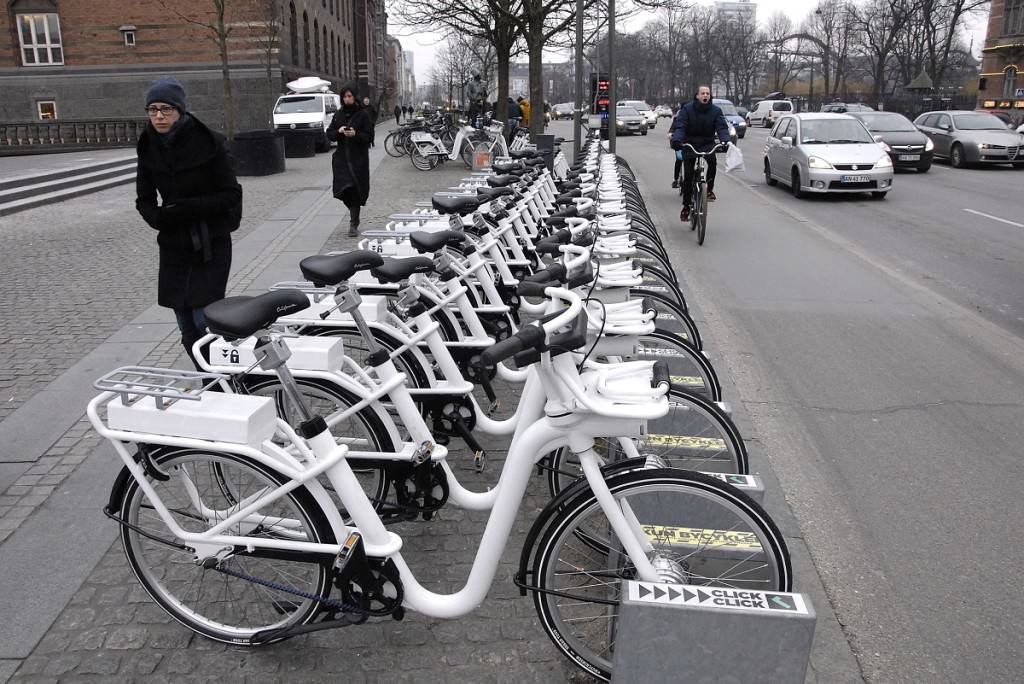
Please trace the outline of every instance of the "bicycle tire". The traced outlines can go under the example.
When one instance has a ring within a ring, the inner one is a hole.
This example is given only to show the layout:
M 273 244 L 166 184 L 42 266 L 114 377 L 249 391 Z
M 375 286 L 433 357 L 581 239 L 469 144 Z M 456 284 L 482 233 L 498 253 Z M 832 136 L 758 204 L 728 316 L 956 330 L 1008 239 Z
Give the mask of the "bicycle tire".
M 709 203 L 707 199 L 707 194 L 708 190 L 706 184 L 702 184 L 701 190 L 700 205 L 701 209 L 697 215 L 697 239 L 698 245 L 703 245 L 706 237 L 707 221 Z
M 662 294 L 682 305 L 685 301 L 685 298 L 675 279 L 671 277 L 663 271 L 655 266 L 644 266 L 642 277 L 642 284 L 636 287 L 639 289 Z
M 701 190 L 703 183 L 695 179 L 692 197 L 692 207 L 690 217 L 690 225 L 691 231 L 696 230 L 697 224 L 697 218 L 701 210 Z
M 237 578 L 195 562 L 193 550 L 179 547 L 135 478 L 130 480 L 118 507 L 122 545 L 132 571 L 152 599 L 175 620 L 204 637 L 234 645 L 252 646 L 252 637 L 262 630 L 302 625 L 315 619 L 321 604 L 316 600 Z M 234 505 L 221 488 L 223 473 L 228 470 L 230 480 L 246 497 L 268 487 L 276 488 L 289 480 L 261 463 L 233 454 L 193 449 L 169 449 L 152 456 L 156 466 L 173 476 L 164 482 L 147 475 L 147 483 L 155 489 L 181 528 L 198 533 L 210 528 L 211 522 L 191 512 L 194 508 L 181 483 L 188 477 L 204 504 L 215 510 L 225 510 Z M 255 513 L 266 522 L 251 529 L 229 528 L 225 533 L 251 537 L 286 538 L 328 544 L 337 543 L 324 513 L 308 490 L 300 486 Z M 331 590 L 330 559 L 309 556 L 286 560 L 240 549 L 221 559 L 217 566 L 292 587 L 314 597 L 327 597 Z
M 428 155 L 423 153 L 417 145 L 413 144 L 411 147 L 409 156 L 412 164 L 417 170 L 425 171 L 430 170 L 436 166 L 434 159 L 435 155 Z
M 758 504 L 734 488 L 702 474 L 668 469 L 646 469 L 626 472 L 609 477 L 607 484 L 617 503 L 628 503 L 654 548 L 651 554 L 662 580 L 670 582 L 766 591 L 791 591 L 792 571 L 787 545 L 777 526 Z M 587 487 L 557 509 L 540 539 L 533 564 L 534 602 L 543 628 L 559 650 L 580 668 L 603 680 L 611 679 L 615 637 L 614 626 L 625 580 L 635 577 L 635 569 L 613 533 L 594 494 Z
M 390 132 L 385 138 L 384 143 L 384 149 L 389 156 L 396 158 L 400 158 L 406 154 L 404 147 L 404 144 L 401 144 L 402 133 L 398 130 Z

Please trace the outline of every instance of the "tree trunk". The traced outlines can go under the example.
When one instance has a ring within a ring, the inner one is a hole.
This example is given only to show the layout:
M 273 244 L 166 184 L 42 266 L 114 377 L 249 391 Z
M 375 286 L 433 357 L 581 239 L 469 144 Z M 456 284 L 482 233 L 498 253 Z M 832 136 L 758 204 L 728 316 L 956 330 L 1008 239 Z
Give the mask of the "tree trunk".
M 227 37 L 224 25 L 223 16 L 218 18 L 219 40 L 219 47 L 221 60 L 225 115 L 225 133 L 228 140 L 232 140 L 234 135 L 235 123 L 235 113 L 233 105 L 233 97 L 228 54 Z
M 531 113 L 529 126 L 531 135 L 531 142 L 536 141 L 536 136 L 543 133 L 543 80 L 542 65 L 543 41 L 540 36 L 530 35 L 527 40 L 529 61 L 529 85 Z
M 503 123 L 508 120 L 508 114 L 507 100 L 509 89 L 509 75 L 510 59 L 509 50 L 499 50 L 497 52 L 497 92 L 494 96 L 494 100 L 496 104 L 493 117 Z

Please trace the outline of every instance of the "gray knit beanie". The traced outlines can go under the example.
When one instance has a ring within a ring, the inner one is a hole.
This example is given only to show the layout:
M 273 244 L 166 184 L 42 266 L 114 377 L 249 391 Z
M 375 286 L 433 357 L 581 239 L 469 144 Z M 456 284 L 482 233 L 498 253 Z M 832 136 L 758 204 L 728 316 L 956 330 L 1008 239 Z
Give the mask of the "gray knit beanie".
M 162 102 L 173 106 L 183 113 L 187 111 L 186 106 L 186 98 L 183 85 L 175 77 L 161 77 L 154 82 L 147 93 L 145 105 L 147 107 L 155 102 Z

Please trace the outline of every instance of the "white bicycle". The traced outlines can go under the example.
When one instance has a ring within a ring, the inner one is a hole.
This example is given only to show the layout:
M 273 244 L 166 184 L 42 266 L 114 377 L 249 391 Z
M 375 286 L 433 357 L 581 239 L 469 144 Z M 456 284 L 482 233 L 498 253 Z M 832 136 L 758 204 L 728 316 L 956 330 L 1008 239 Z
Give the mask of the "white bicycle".
M 261 367 L 274 370 L 305 418 L 297 431 L 275 416 L 271 399 L 207 391 L 223 376 L 136 368 L 120 369 L 96 382 L 102 393 L 90 402 L 87 414 L 98 432 L 111 441 L 125 465 L 114 486 L 105 512 L 119 523 L 126 559 L 148 594 L 176 620 L 205 637 L 237 645 L 259 645 L 318 630 L 361 623 L 374 616 L 401 619 L 407 609 L 444 619 L 466 615 L 485 600 L 537 458 L 555 448 L 569 447 L 579 459 L 585 477 L 561 493 L 533 523 L 515 580 L 523 592 L 532 592 L 543 627 L 560 650 L 586 671 L 605 679 L 611 676 L 617 608 L 626 578 L 785 592 L 791 589 L 791 568 L 783 536 L 759 506 L 734 488 L 701 474 L 658 467 L 603 466 L 594 448 L 595 435 L 641 435 L 646 421 L 666 414 L 667 377 L 652 377 L 652 365 L 644 361 L 579 373 L 571 354 L 559 352 L 581 336 L 581 300 L 573 292 L 553 287 L 546 290 L 552 312 L 542 324 L 528 326 L 484 352 L 490 364 L 524 353 L 533 359 L 531 382 L 548 396 L 540 419 L 517 427 L 497 488 L 485 494 L 491 511 L 465 586 L 453 594 L 431 593 L 418 582 L 401 553 L 402 539 L 384 526 L 348 463 L 346 445 L 337 443 L 323 419 L 308 410 L 286 364 L 289 349 L 268 328 L 278 317 L 310 306 L 304 293 L 284 290 L 253 297 L 233 297 L 206 307 L 209 330 L 238 343 L 255 334 Z M 385 358 L 374 368 L 383 382 L 402 377 Z M 273 442 L 274 433 L 288 436 L 294 454 Z M 325 475 L 340 502 L 333 501 L 317 477 Z M 409 459 L 431 458 L 426 445 Z M 351 516 L 352 526 L 344 523 L 339 507 Z

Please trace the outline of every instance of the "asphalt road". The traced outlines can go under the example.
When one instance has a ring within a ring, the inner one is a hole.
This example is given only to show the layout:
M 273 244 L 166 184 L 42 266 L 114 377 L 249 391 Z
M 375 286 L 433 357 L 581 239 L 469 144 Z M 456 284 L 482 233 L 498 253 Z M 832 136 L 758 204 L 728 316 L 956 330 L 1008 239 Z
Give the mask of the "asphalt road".
M 704 247 L 678 219 L 679 198 L 670 190 L 672 155 L 666 144 L 666 120 L 650 136 L 619 138 L 618 151 L 633 167 L 698 314 L 709 351 L 736 381 L 738 396 L 727 398 L 742 405 L 792 507 L 835 610 L 868 682 L 1017 682 L 1022 676 L 1019 618 L 1024 606 L 1019 579 L 1024 553 L 1017 521 L 1024 518 L 1022 447 L 1024 443 L 1024 213 L 1024 171 L 1008 169 L 955 170 L 937 163 L 929 174 L 899 174 L 887 199 L 879 201 L 866 196 L 796 200 L 782 187 L 767 188 L 760 170 L 765 131 L 753 130 L 741 143 L 748 170 L 730 177 L 720 172 Z

